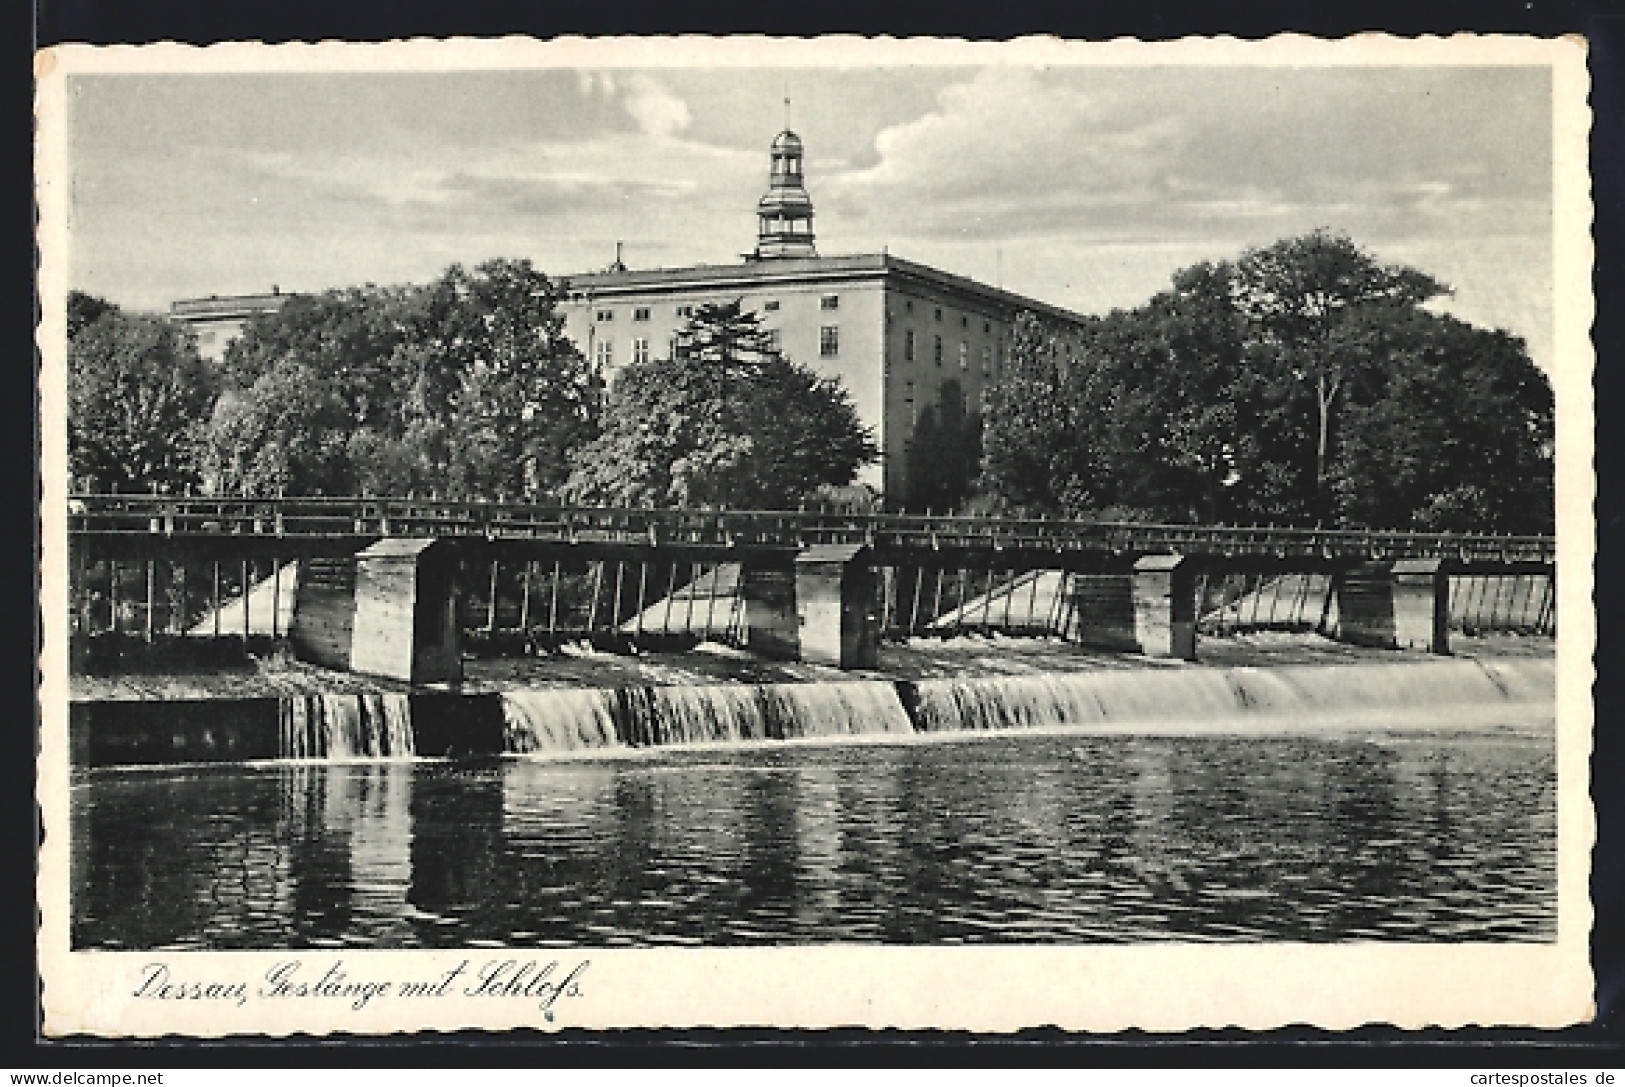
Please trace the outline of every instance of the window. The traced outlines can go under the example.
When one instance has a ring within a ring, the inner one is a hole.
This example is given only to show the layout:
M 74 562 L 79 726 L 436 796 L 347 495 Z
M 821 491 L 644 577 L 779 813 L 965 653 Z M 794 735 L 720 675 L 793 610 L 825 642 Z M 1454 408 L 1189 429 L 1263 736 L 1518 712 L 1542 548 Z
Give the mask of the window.
M 939 306 L 935 307 L 934 316 L 935 320 L 940 322 L 942 319 L 942 308 Z
M 613 342 L 608 339 L 599 339 L 596 344 L 595 351 L 595 360 L 598 366 L 605 368 L 613 366 Z
M 674 335 L 668 339 L 668 350 L 667 359 L 676 359 L 678 352 L 678 337 Z
M 984 376 L 991 374 L 992 364 L 992 351 L 991 347 L 984 345 L 981 351 L 981 371 Z
M 914 302 L 911 298 L 905 301 L 905 309 L 907 313 L 912 313 L 914 309 Z
M 821 326 L 820 331 L 820 357 L 835 357 L 839 355 L 839 333 L 838 326 Z
M 650 318 L 650 307 L 636 307 L 634 310 L 633 321 L 648 321 Z
M 633 341 L 632 358 L 632 363 L 647 363 L 649 360 L 649 340 L 646 338 L 638 338 Z
M 779 310 L 781 304 L 776 300 L 771 300 L 764 303 L 764 312 L 774 312 Z
M 991 334 L 991 321 L 984 321 L 984 329 L 983 327 L 984 334 Z
M 918 411 L 915 402 L 914 391 L 915 387 L 913 382 L 907 382 L 905 385 L 905 392 L 904 403 L 908 410 L 909 421 L 912 428 L 917 422 Z
M 962 315 L 961 320 L 961 328 L 968 328 L 968 316 Z
M 960 371 L 968 371 L 969 363 L 969 347 L 968 343 L 961 341 L 959 345 L 958 356 Z
M 839 295 L 825 295 L 821 297 L 820 306 L 822 310 L 835 310 L 839 308 Z
M 607 309 L 602 309 L 597 311 L 595 317 L 597 322 L 609 322 L 613 320 L 614 314 L 613 310 Z
M 675 310 L 677 317 L 693 317 L 694 309 L 692 305 L 678 305 Z
M 904 331 L 904 362 L 913 362 L 915 357 L 915 333 L 913 329 L 909 329 Z
M 935 365 L 939 367 L 943 364 L 943 343 L 941 335 L 934 336 L 933 349 L 933 360 Z

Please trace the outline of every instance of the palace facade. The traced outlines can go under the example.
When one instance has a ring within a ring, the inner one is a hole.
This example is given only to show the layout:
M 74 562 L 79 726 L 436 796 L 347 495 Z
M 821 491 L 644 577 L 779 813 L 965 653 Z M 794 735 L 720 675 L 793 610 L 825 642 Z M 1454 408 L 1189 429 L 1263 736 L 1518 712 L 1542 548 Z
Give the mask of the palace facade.
M 772 142 L 769 188 L 757 206 L 758 238 L 755 250 L 739 264 L 632 270 L 618 260 L 608 270 L 564 277 L 566 332 L 609 378 L 626 363 L 669 357 L 677 333 L 700 304 L 738 302 L 757 315 L 780 351 L 822 375 L 841 380 L 881 450 L 881 460 L 859 478 L 880 490 L 891 507 L 908 498 L 906 451 L 920 412 L 939 403 L 944 385 L 955 383 L 972 413 L 1004 373 L 1017 314 L 1025 310 L 1045 319 L 1061 333 L 1082 328 L 1086 319 L 1077 313 L 887 253 L 824 257 L 816 253 L 812 203 L 803 183 L 803 141 L 787 130 Z

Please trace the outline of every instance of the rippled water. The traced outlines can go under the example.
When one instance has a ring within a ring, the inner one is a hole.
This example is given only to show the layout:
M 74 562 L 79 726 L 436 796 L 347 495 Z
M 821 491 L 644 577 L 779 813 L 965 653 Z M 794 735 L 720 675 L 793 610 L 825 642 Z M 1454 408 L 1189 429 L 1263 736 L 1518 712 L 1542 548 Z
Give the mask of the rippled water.
M 1003 735 L 966 742 L 693 748 L 600 759 L 509 759 L 477 765 L 425 762 L 277 765 L 86 773 L 74 785 L 73 945 L 83 948 L 252 948 L 820 943 L 1119 942 L 1143 940 L 1549 940 L 1555 938 L 1555 775 L 1550 727 L 1472 731 L 1262 735 Z

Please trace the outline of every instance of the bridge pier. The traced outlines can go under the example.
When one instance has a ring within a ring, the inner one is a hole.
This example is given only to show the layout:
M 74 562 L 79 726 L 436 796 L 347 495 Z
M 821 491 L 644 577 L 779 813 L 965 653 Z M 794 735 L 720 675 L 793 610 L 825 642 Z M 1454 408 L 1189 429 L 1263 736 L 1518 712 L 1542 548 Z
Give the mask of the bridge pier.
M 1450 576 L 1455 567 L 1450 560 L 1437 558 L 1403 559 L 1390 563 L 1367 563 L 1345 569 L 1334 580 L 1333 589 L 1337 611 L 1337 639 L 1354 644 L 1382 648 L 1417 649 L 1440 655 L 1449 655 L 1449 606 Z
M 771 659 L 796 661 L 800 659 L 799 623 L 796 593 L 796 572 L 793 565 L 748 556 L 740 563 L 739 590 L 745 649 Z
M 1130 571 L 1075 576 L 1071 583 L 1070 614 L 1062 630 L 1083 645 L 1116 651 L 1137 652 L 1150 657 L 1194 660 L 1196 656 L 1196 588 L 1193 564 L 1188 557 L 1176 554 L 1151 554 L 1138 558 Z
M 868 546 L 862 544 L 810 545 L 796 556 L 795 591 L 801 661 L 850 669 L 876 668 L 878 664 L 879 581 Z

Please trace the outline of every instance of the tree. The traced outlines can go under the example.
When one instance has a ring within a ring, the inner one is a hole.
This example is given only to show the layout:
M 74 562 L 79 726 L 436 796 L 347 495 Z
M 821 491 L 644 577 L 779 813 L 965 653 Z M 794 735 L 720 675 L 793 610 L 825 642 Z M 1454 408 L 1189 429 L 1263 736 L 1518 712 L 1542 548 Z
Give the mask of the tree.
M 596 435 L 602 383 L 563 332 L 556 287 L 527 261 L 490 261 L 469 271 L 455 264 L 428 286 L 355 288 L 290 299 L 278 312 L 256 318 L 226 353 L 225 370 L 234 398 L 212 423 L 211 462 L 219 485 L 265 487 L 273 479 L 294 494 L 307 487 L 354 489 L 376 494 L 426 494 L 465 498 L 536 498 L 552 493 L 567 477 L 572 451 Z M 307 408 L 316 413 L 302 434 L 298 417 L 279 415 L 264 397 L 300 373 L 318 375 L 320 388 L 300 391 Z M 252 442 L 279 443 L 262 450 Z
M 194 463 L 194 442 L 215 398 L 214 383 L 189 331 L 163 318 L 125 313 L 103 300 L 76 293 L 69 298 L 68 407 L 70 469 L 80 487 L 105 491 L 160 490 L 175 493 L 199 481 Z
M 983 487 L 1005 507 L 1086 517 L 1543 532 L 1552 525 L 1552 393 L 1518 340 L 1428 312 L 1420 303 L 1442 289 L 1421 271 L 1379 267 L 1345 239 L 1319 234 L 1251 252 L 1243 264 L 1201 264 L 1176 273 L 1171 287 L 1133 310 L 1117 311 L 1090 325 L 1075 345 L 1047 337 L 1036 320 L 1019 320 L 1009 376 L 990 395 L 984 430 Z
M 567 480 L 572 453 L 598 435 L 603 381 L 564 332 L 556 288 L 527 261 L 491 261 L 469 273 L 454 265 L 430 288 L 432 323 L 421 371 L 424 375 L 455 374 L 457 380 L 446 401 L 446 492 L 455 496 L 536 497 L 553 491 Z
M 1416 311 L 1372 320 L 1361 336 L 1381 362 L 1367 369 L 1369 385 L 1351 398 L 1343 419 L 1342 438 L 1328 476 L 1342 523 L 1442 531 L 1550 532 L 1554 530 L 1553 397 L 1549 382 L 1529 359 L 1521 342 L 1506 333 L 1475 328 L 1451 317 Z
M 1334 418 L 1339 398 L 1361 357 L 1349 337 L 1366 312 L 1374 309 L 1401 310 L 1414 307 L 1449 290 L 1423 272 L 1399 266 L 1381 266 L 1346 236 L 1318 229 L 1313 233 L 1247 251 L 1239 262 L 1233 282 L 1237 306 L 1275 353 L 1286 371 L 1313 390 L 1316 413 L 1314 492 L 1317 515 L 1329 515 L 1327 473 L 1332 450 Z
M 93 323 L 105 314 L 118 311 L 118 306 L 101 298 L 74 290 L 69 292 L 67 304 L 67 334 L 70 341 L 84 328 Z
M 1008 509 L 1029 514 L 1079 512 L 1090 507 L 1093 451 L 1088 435 L 1099 404 L 1091 364 L 1053 329 L 1025 311 L 1018 315 L 1003 379 L 990 390 L 983 412 L 981 486 Z
M 600 438 L 579 451 L 565 493 L 577 501 L 660 506 L 715 506 L 775 508 L 798 504 L 823 486 L 838 487 L 851 483 L 859 466 L 873 460 L 878 453 L 840 382 L 820 377 L 774 351 L 755 317 L 737 302 L 701 306 L 678 335 L 672 359 L 629 364 L 615 378 Z
M 355 488 L 346 449 L 355 428 L 336 379 L 294 358 L 279 361 L 247 390 L 221 395 L 202 446 L 202 468 L 213 492 L 256 497 L 352 493 Z
M 908 509 L 944 512 L 959 510 L 971 496 L 978 471 L 981 452 L 981 418 L 967 411 L 965 396 L 958 380 L 947 380 L 939 388 L 937 403 L 923 408 L 907 450 Z

